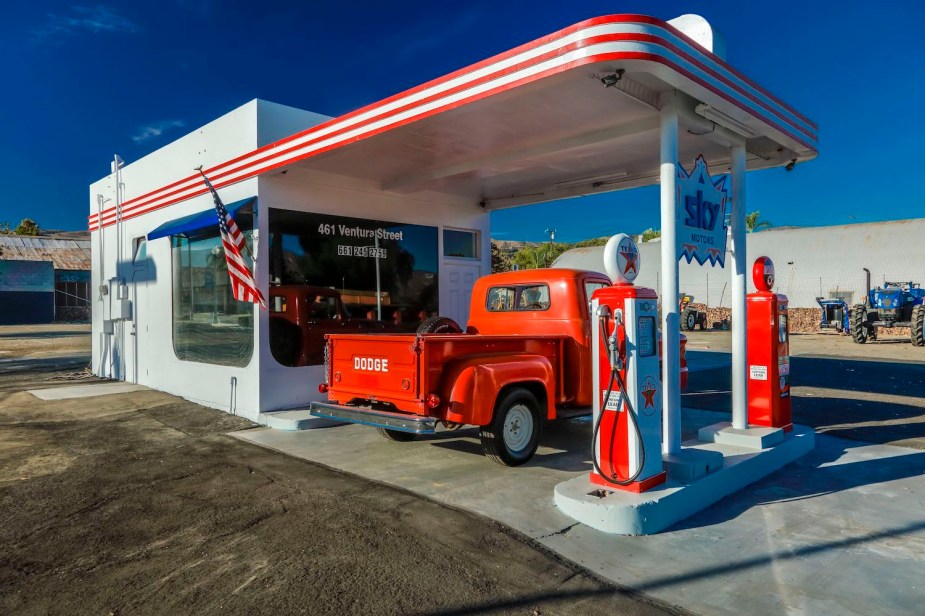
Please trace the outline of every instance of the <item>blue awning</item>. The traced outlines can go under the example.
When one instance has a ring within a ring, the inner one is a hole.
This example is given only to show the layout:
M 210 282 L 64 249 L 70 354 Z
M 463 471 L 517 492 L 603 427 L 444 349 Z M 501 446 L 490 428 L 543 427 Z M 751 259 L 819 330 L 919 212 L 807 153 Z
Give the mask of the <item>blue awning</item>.
M 218 235 L 218 219 L 214 207 L 207 210 L 166 222 L 147 234 L 147 239 L 149 240 L 176 235 L 181 235 L 190 238 L 206 235 Z M 256 196 L 225 205 L 226 208 L 242 232 L 253 228 L 253 217 L 256 211 Z

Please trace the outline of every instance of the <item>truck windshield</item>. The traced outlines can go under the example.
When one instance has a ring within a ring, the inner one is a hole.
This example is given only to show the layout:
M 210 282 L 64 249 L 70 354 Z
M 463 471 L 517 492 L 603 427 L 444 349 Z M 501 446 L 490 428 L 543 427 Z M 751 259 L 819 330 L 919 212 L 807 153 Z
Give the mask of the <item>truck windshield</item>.
M 546 310 L 550 307 L 549 290 L 548 285 L 542 284 L 540 285 L 521 285 L 497 287 L 493 287 L 489 290 L 487 298 L 487 309 L 492 312 L 519 311 Z

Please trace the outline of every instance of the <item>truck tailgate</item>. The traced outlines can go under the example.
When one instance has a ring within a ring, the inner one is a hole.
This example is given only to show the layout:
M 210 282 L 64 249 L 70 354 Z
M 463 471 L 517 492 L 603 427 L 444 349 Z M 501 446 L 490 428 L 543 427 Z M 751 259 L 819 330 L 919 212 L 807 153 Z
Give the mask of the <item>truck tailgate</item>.
M 358 335 L 333 335 L 328 337 L 329 361 L 329 398 L 345 404 L 355 398 L 370 399 L 384 402 L 415 401 L 419 396 L 418 369 L 419 353 L 416 349 L 417 337 L 413 335 L 391 334 Z

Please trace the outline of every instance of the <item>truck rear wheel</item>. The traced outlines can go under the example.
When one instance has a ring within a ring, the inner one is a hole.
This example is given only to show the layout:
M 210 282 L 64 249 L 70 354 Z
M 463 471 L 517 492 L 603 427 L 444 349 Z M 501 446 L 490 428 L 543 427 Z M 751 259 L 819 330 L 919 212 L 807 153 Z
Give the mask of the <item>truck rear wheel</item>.
M 298 364 L 302 348 L 302 333 L 299 327 L 280 317 L 269 318 L 269 338 L 271 353 L 274 358 L 279 364 L 292 368 Z
M 913 307 L 911 318 L 911 340 L 913 345 L 921 347 L 921 346 L 925 346 L 925 304 Z
M 864 305 L 858 304 L 851 309 L 850 316 L 850 326 L 851 332 L 854 342 L 862 344 L 866 342 L 868 337 L 867 311 Z
M 530 460 L 538 447 L 541 429 L 541 418 L 538 400 L 527 388 L 511 388 L 499 399 L 494 412 L 491 424 L 481 427 L 480 437 L 483 450 L 486 456 L 499 464 L 507 466 L 518 466 Z
M 396 430 L 392 430 L 383 428 L 376 428 L 380 435 L 389 440 L 397 442 L 409 442 L 415 439 L 417 435 L 413 433 Z
M 462 332 L 460 326 L 451 318 L 439 316 L 433 316 L 424 320 L 418 327 L 416 333 L 419 334 L 458 334 Z

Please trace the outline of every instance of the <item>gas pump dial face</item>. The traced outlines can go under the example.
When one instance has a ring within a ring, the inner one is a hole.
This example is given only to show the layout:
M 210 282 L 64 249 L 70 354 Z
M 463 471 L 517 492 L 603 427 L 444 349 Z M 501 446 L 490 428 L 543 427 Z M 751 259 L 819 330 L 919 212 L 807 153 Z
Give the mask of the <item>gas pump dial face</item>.
M 775 269 L 772 260 L 765 256 L 761 256 L 755 262 L 753 268 L 753 281 L 757 290 L 764 292 L 768 292 L 772 290 L 775 280 Z
M 612 236 L 605 246 L 604 255 L 605 271 L 615 284 L 626 283 L 632 283 L 638 275 L 640 267 L 640 254 L 636 244 L 627 234 L 620 234 Z

